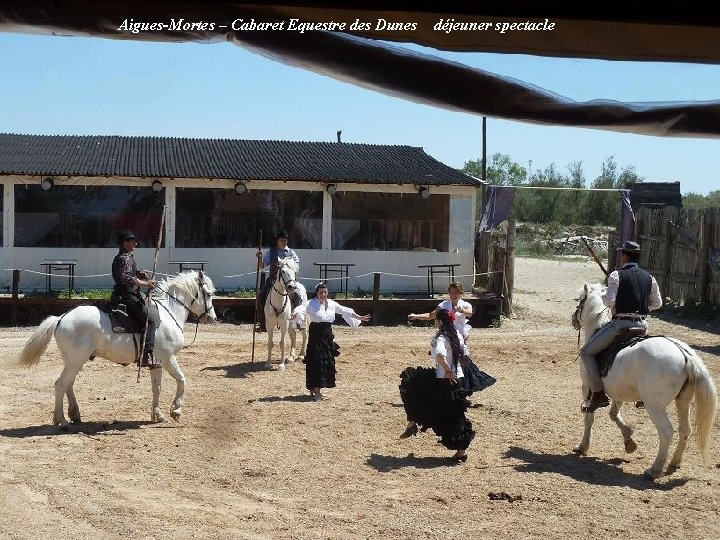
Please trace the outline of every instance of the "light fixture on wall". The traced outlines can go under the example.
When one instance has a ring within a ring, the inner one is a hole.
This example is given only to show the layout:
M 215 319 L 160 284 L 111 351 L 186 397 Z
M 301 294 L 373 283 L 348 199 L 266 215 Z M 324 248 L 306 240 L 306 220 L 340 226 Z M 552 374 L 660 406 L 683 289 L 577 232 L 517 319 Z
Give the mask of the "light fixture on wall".
M 163 190 L 163 186 L 162 182 L 158 179 L 154 179 L 151 185 L 152 189 L 152 191 L 157 193 Z
M 41 183 L 41 188 L 45 191 L 49 191 L 53 189 L 54 185 L 54 179 L 51 177 L 49 177 L 44 179 Z
M 337 188 L 336 184 L 329 184 L 326 186 L 326 190 L 330 196 L 334 196 L 337 192 Z
M 418 190 L 418 192 L 419 196 L 423 199 L 428 199 L 430 195 L 430 191 L 429 187 L 423 186 L 421 186 Z
M 242 194 L 247 192 L 248 190 L 247 186 L 242 182 L 238 181 L 235 184 L 234 189 L 237 194 Z

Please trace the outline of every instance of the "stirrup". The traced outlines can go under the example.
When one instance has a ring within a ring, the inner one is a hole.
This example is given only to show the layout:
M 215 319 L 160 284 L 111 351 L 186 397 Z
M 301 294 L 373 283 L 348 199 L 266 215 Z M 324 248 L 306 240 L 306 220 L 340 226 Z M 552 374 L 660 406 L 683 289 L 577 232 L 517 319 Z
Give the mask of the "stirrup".
M 598 408 L 605 407 L 609 406 L 610 402 L 608 397 L 603 390 L 599 392 L 593 392 L 588 400 L 585 401 L 581 407 L 581 412 L 586 413 L 590 413 L 595 412 Z
M 143 353 L 142 357 L 139 363 L 139 367 L 146 367 L 150 369 L 157 369 L 162 367 L 162 365 L 154 356 L 153 351 L 148 351 Z

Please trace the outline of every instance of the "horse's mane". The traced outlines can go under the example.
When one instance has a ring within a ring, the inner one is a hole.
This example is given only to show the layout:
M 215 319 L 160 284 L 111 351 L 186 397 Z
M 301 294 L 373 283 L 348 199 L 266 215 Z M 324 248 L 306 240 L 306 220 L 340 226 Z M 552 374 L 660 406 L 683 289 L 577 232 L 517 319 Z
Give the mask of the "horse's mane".
M 598 283 L 586 284 L 582 292 L 581 297 L 587 289 L 585 310 L 589 313 L 596 317 L 602 313 L 607 309 L 602 300 L 602 296 L 605 291 L 605 287 Z
M 186 293 L 188 296 L 193 297 L 197 294 L 198 288 L 198 272 L 194 270 L 188 270 L 168 279 L 164 279 L 159 283 L 157 288 L 153 292 L 153 296 L 160 296 L 171 288 L 176 288 Z M 213 293 L 216 290 L 210 278 L 204 273 L 204 280 L 208 287 L 209 292 Z
M 292 257 L 287 257 L 280 260 L 285 265 L 289 266 L 295 273 L 296 275 L 299 271 L 299 266 L 294 260 Z

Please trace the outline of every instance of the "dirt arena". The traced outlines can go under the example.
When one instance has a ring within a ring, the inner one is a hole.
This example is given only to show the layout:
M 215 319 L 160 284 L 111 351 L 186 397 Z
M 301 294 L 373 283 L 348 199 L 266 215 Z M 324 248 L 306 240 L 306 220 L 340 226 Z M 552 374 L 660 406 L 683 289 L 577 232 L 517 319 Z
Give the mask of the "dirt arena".
M 568 321 L 576 293 L 584 281 L 598 279 L 598 270 L 589 263 L 518 259 L 515 301 L 518 317 L 494 329 L 474 329 L 469 346 L 478 366 L 499 379 L 496 385 L 475 396 L 469 415 L 477 432 L 468 463 L 455 467 L 446 459 L 452 452 L 439 445 L 431 431 L 407 440 L 398 439 L 406 424 L 398 391 L 399 373 L 407 365 L 432 365 L 427 352 L 432 328 L 336 327 L 336 339 L 341 347 L 336 388 L 327 390 L 325 402 L 311 402 L 304 386 L 304 364 L 296 363 L 283 372 L 251 369 L 251 326 L 219 324 L 200 327 L 196 343 L 181 353 L 180 362 L 188 378 L 187 398 L 180 423 L 148 424 L 151 393 L 147 372 L 136 385 L 136 371 L 98 359 L 87 364 L 75 383 L 84 422 L 61 434 L 52 426 L 53 384 L 62 367 L 53 342 L 37 367 L 28 371 L 12 364 L 31 328 L 0 330 L 0 538 L 123 539 L 293 539 L 584 538 L 602 540 L 616 538 L 720 538 L 720 423 L 716 417 L 711 446 L 712 468 L 703 468 L 695 444 L 689 445 L 681 470 L 654 483 L 642 478 L 658 450 L 656 431 L 644 411 L 625 406 L 625 418 L 636 427 L 637 453 L 624 455 L 621 434 L 604 412 L 598 413 L 589 457 L 580 458 L 569 452 L 582 433 L 576 335 Z M 686 326 L 652 318 L 652 333 L 676 336 L 694 346 L 720 382 L 720 347 L 717 324 Z M 174 392 L 174 381 L 165 375 L 161 402 L 166 415 Z M 255 358 L 263 358 L 267 350 L 260 336 Z M 186 326 L 190 342 L 195 326 Z

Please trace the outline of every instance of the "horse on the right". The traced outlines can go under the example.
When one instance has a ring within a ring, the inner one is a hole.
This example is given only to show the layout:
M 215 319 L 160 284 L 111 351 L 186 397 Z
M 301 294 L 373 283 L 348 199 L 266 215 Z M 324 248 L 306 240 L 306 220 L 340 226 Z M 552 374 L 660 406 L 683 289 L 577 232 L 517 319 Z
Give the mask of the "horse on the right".
M 691 432 L 689 410 L 693 397 L 695 402 L 696 441 L 705 465 L 710 466 L 709 446 L 710 434 L 717 407 L 717 391 L 711 375 L 702 360 L 689 345 L 673 338 L 665 337 L 651 337 L 620 350 L 603 380 L 604 388 L 611 401 L 609 415 L 622 432 L 626 453 L 634 452 L 638 446 L 632 438 L 633 430 L 624 421 L 619 411 L 624 402 L 642 401 L 649 416 L 656 427 L 659 438 L 658 453 L 652 466 L 644 472 L 646 477 L 656 479 L 662 476 L 674 430 L 667 413 L 667 405 L 674 400 L 677 409 L 679 442 L 666 470 L 668 475 L 679 468 Z M 576 330 L 584 329 L 586 342 L 595 332 L 610 320 L 610 313 L 602 301 L 603 287 L 597 284 L 586 284 L 579 298 L 579 303 L 572 316 L 572 322 Z M 585 426 L 583 438 L 573 451 L 584 456 L 589 450 L 594 413 L 589 412 L 584 415 Z M 588 389 L 583 383 L 583 395 L 588 395 Z

